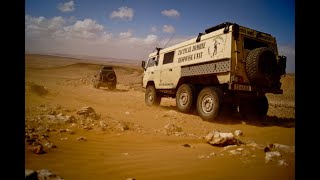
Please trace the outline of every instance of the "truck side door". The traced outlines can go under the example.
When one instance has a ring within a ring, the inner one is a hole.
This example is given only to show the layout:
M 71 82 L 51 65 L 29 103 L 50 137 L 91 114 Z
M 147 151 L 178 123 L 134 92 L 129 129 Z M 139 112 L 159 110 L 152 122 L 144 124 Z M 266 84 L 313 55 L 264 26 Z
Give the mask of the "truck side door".
M 143 77 L 143 83 L 145 86 L 148 81 L 153 81 L 157 89 L 159 82 L 159 69 L 158 65 L 157 67 L 158 63 L 156 58 L 158 57 L 152 57 L 150 58 L 149 58 L 147 62 L 146 67 L 145 75 Z
M 160 83 L 159 85 L 161 89 L 171 89 L 175 87 L 176 76 L 175 69 L 173 66 L 174 51 L 170 51 L 172 52 L 168 52 L 163 55 L 163 59 L 162 64 L 160 70 Z

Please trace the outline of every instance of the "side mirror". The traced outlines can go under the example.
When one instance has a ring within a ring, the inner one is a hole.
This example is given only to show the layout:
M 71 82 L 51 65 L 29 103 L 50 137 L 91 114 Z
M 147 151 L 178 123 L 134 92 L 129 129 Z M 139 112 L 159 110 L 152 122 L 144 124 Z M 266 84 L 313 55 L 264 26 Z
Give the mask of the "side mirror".
M 145 71 L 145 61 L 142 61 L 141 66 Z

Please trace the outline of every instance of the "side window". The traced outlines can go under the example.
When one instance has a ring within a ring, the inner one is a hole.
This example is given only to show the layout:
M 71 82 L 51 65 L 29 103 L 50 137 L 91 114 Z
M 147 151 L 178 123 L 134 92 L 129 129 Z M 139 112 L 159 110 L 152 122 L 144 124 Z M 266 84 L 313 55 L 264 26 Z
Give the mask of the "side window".
M 163 59 L 163 64 L 166 64 L 174 62 L 173 61 L 174 55 L 174 51 L 170 51 L 172 52 L 165 53 Z
M 151 58 L 148 60 L 147 68 L 150 67 L 155 66 L 155 57 Z

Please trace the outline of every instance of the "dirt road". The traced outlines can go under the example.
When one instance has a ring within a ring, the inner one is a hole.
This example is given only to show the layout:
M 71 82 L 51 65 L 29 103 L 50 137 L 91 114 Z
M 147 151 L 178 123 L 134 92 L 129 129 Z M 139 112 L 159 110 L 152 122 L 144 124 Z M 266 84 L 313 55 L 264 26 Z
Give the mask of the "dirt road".
M 173 179 L 259 179 L 283 179 L 290 180 L 295 179 L 295 153 L 279 151 L 282 157 L 274 157 L 273 161 L 266 162 L 264 148 L 269 144 L 276 143 L 295 147 L 294 104 L 279 102 L 276 97 L 271 97 L 275 105 L 270 106 L 269 116 L 266 120 L 247 122 L 237 114 L 224 114 L 213 122 L 203 121 L 196 113 L 186 114 L 177 111 L 174 99 L 167 99 L 163 98 L 159 107 L 149 107 L 144 104 L 144 91 L 141 87 L 140 83 L 142 71 L 140 67 L 120 65 L 115 66 L 115 70 L 118 77 L 118 84 L 116 90 L 110 90 L 106 88 L 94 89 L 90 81 L 93 75 L 100 65 L 79 62 L 64 58 L 59 58 L 40 56 L 26 56 L 26 71 L 25 75 L 26 87 L 26 118 L 25 123 L 27 128 L 40 132 L 45 128 L 46 139 L 56 145 L 56 148 L 46 148 L 44 154 L 35 154 L 30 149 L 31 145 L 26 142 L 25 159 L 25 169 L 48 169 L 67 180 L 94 179 L 115 179 L 124 180 L 128 178 L 134 178 L 138 180 Z M 225 147 L 216 147 L 206 143 L 203 137 L 213 130 L 233 133 L 238 129 L 244 133 L 239 138 L 244 144 L 239 146 Z M 51 114 L 73 115 L 77 119 L 71 123 L 56 123 L 42 117 Z M 95 119 L 82 119 L 75 113 L 83 107 L 92 107 L 99 117 Z M 165 128 L 170 124 L 180 127 L 180 131 L 171 131 Z M 287 112 L 285 116 L 279 112 Z M 78 140 L 83 136 L 85 140 Z

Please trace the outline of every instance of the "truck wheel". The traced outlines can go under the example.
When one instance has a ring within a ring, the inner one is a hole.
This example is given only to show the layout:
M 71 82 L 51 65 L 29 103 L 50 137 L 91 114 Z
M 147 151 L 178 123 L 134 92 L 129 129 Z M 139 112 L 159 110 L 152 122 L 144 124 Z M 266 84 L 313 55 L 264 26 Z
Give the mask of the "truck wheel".
M 147 87 L 145 94 L 145 103 L 149 106 L 154 106 L 159 105 L 161 101 L 161 97 L 159 95 L 156 91 L 155 87 L 152 85 L 151 85 Z
M 268 100 L 266 96 L 265 95 L 263 96 L 253 98 L 249 98 L 240 102 L 239 106 L 239 110 L 242 117 L 248 120 L 262 120 L 267 115 L 268 109 Z
M 98 82 L 96 85 L 97 90 L 98 89 L 100 88 L 100 84 Z
M 220 111 L 222 101 L 222 97 L 223 93 L 221 89 L 214 87 L 205 87 L 205 88 L 201 90 L 198 96 L 197 101 L 197 111 L 200 116 L 203 120 L 214 120 L 218 115 Z
M 189 84 L 182 84 L 178 89 L 176 93 L 176 103 L 177 107 L 180 112 L 184 112 L 185 113 L 190 112 L 191 109 L 194 101 L 195 101 L 195 88 L 193 85 Z
M 260 47 L 262 48 L 257 48 L 252 50 L 248 55 L 246 61 L 246 70 L 249 80 L 254 84 L 260 87 L 269 86 L 271 85 L 279 79 L 277 71 L 277 62 L 276 57 L 273 51 L 270 49 L 266 47 Z

